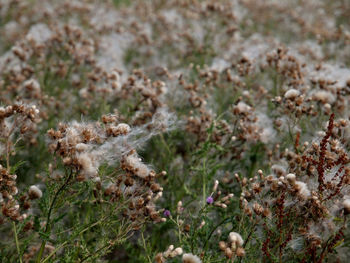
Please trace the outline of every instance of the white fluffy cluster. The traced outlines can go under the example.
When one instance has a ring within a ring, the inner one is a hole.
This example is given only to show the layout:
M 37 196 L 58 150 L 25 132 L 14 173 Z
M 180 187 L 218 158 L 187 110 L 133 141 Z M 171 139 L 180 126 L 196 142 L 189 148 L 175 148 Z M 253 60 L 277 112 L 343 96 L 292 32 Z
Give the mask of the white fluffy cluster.
M 345 213 L 349 214 L 350 212 L 350 198 L 348 198 L 344 200 L 343 203 L 342 202 L 345 212 Z
M 307 184 L 301 181 L 296 181 L 296 175 L 291 173 L 287 175 L 286 178 L 288 181 L 295 189 L 296 190 L 299 197 L 304 200 L 308 199 L 311 195 L 311 193 L 309 189 L 308 188 Z
M 27 39 L 27 40 L 35 42 L 37 44 L 41 44 L 47 41 L 52 37 L 52 33 L 51 31 L 46 24 L 44 24 L 40 23 L 40 24 L 33 25 L 30 29 L 26 37 Z
M 143 163 L 142 162 L 141 158 L 138 157 L 136 153 L 135 154 L 129 155 L 125 158 L 126 164 L 131 167 L 132 167 L 136 170 L 135 174 L 141 178 L 145 178 L 149 175 L 150 171 L 150 169 Z
M 240 247 L 242 246 L 244 242 L 243 239 L 239 233 L 235 232 L 230 232 L 229 235 L 229 239 L 228 237 L 229 241 L 233 244 L 231 245 L 235 245 L 235 247 Z
M 121 123 L 119 124 L 114 128 L 117 133 L 125 135 L 129 133 L 130 133 L 131 129 L 129 125 L 124 123 Z
M 317 91 L 316 91 L 312 94 L 312 98 L 317 101 L 319 101 L 323 103 L 327 103 L 331 104 L 335 102 L 335 98 L 333 94 L 331 92 L 324 90 L 319 90 Z
M 163 254 L 164 257 L 167 258 L 173 258 L 179 255 L 182 255 L 183 253 L 183 249 L 180 247 L 176 248 L 175 249 L 173 245 L 170 245 L 168 249 Z
M 77 155 L 77 160 L 78 162 L 81 166 L 85 176 L 89 177 L 93 177 L 97 175 L 97 169 L 98 163 L 94 160 L 94 156 L 87 152 L 82 153 Z
M 309 198 L 311 195 L 310 191 L 307 186 L 306 183 L 300 181 L 296 181 L 295 184 L 296 188 L 298 192 L 298 194 L 301 198 L 305 200 Z
M 171 113 L 165 108 L 161 108 L 157 110 L 150 122 L 138 127 L 133 127 L 132 129 L 124 124 L 122 126 L 121 124 L 117 126 L 121 130 L 128 131 L 128 133 L 126 134 L 121 133 L 120 136 L 108 138 L 104 143 L 97 148 L 93 150 L 93 155 L 98 157 L 102 163 L 106 161 L 111 164 L 118 160 L 123 156 L 129 153 L 133 149 L 138 149 L 142 147 L 146 142 L 154 136 L 164 132 L 170 131 L 176 128 L 177 120 L 175 114 Z M 131 162 L 136 162 L 135 159 L 131 158 Z
M 246 114 L 250 112 L 251 111 L 251 107 L 245 103 L 241 101 L 234 107 L 234 110 L 241 114 Z
M 139 148 L 145 144 L 151 137 L 160 133 L 165 132 L 174 128 L 176 120 L 175 115 L 170 113 L 165 109 L 159 109 L 154 115 L 152 121 L 141 126 L 132 128 L 127 124 L 123 123 L 115 124 L 110 124 L 106 131 L 98 124 L 94 123 L 79 123 L 75 121 L 68 125 L 65 131 L 64 137 L 58 141 L 70 150 L 74 152 L 76 161 L 80 165 L 82 174 L 86 178 L 92 178 L 98 175 L 98 169 L 100 165 L 107 162 L 112 165 L 124 157 L 127 166 L 132 167 L 139 178 L 144 178 L 148 176 L 150 172 L 148 166 L 143 163 L 136 152 L 131 154 L 131 151 Z M 71 158 L 69 156 L 62 161 L 69 163 Z M 86 134 L 88 134 L 88 140 L 86 140 Z
M 261 113 L 259 113 L 257 117 L 258 117 L 257 123 L 256 123 L 259 128 L 261 131 L 259 134 L 259 135 L 261 142 L 266 143 L 273 142 L 276 138 L 276 132 L 273 128 L 273 123 L 271 119 L 266 115 Z
M 183 263 L 202 263 L 202 262 L 199 257 L 190 253 L 185 253 L 184 255 L 183 253 L 182 261 L 183 259 Z
M 34 79 L 28 79 L 30 80 L 26 80 L 23 84 L 24 88 L 26 88 L 28 90 L 35 92 L 39 92 L 40 90 L 40 85 L 38 81 Z
M 166 251 L 162 253 L 158 253 L 155 258 L 155 262 L 158 263 L 163 263 L 167 261 L 167 259 L 170 259 L 183 254 L 183 249 L 181 247 L 175 248 L 174 249 L 174 245 L 170 245 Z
M 299 96 L 300 95 L 300 91 L 299 91 L 295 89 L 289 89 L 284 95 L 285 98 L 288 99 L 292 100 Z
M 42 197 L 42 191 L 35 185 L 31 185 L 33 186 L 30 186 L 28 193 L 28 194 L 31 200 L 32 199 L 37 199 Z
M 296 181 L 296 177 L 295 174 L 291 173 L 290 173 L 286 175 L 286 179 L 291 183 L 294 183 Z

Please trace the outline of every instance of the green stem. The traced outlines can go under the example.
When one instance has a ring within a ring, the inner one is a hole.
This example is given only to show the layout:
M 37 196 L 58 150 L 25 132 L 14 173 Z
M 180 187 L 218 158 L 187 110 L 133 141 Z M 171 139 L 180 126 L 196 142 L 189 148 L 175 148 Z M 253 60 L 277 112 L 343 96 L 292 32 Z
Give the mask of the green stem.
M 205 207 L 206 201 L 206 177 L 207 179 L 206 170 L 206 161 L 205 159 L 203 163 L 202 178 L 202 182 L 203 190 L 202 188 L 203 194 L 203 204 Z
M 223 220 L 218 224 L 214 227 L 208 236 L 205 242 L 204 247 L 204 254 L 203 258 L 205 258 L 206 254 L 206 253 L 208 250 L 209 241 L 217 228 L 222 225 L 228 221 L 228 219 L 231 219 L 231 217 L 228 217 Z
M 191 251 L 193 254 L 194 250 L 194 245 L 196 244 L 194 244 L 196 237 L 197 239 L 197 233 L 198 235 L 199 228 L 197 227 L 199 223 L 201 218 L 202 218 L 202 213 L 206 212 L 205 209 L 206 209 L 206 205 L 204 205 L 200 210 L 198 214 L 198 217 L 196 218 L 194 224 L 192 225 L 196 227 L 193 228 L 195 229 L 192 235 L 191 246 Z
M 16 228 L 16 224 L 15 222 L 11 222 L 13 223 L 13 228 L 15 240 L 17 251 L 19 258 L 20 263 L 22 263 L 22 259 L 20 251 L 19 242 Z
M 96 222 L 85 228 L 77 234 L 70 238 L 70 240 L 72 240 L 77 236 L 78 236 L 95 226 L 99 224 L 104 221 L 107 217 L 104 217 L 102 218 Z M 47 262 L 57 251 L 66 245 L 69 241 L 69 240 L 67 240 L 57 247 L 56 247 L 54 251 L 45 258 L 42 262 L 43 263 Z
M 143 245 L 147 258 L 149 262 L 150 263 L 152 263 L 152 261 L 149 255 L 148 254 L 146 243 L 144 237 L 143 232 L 142 230 L 141 234 Z
M 181 234 L 182 236 L 181 231 L 181 225 L 179 223 L 179 216 L 176 217 L 176 221 L 172 218 L 170 218 L 170 221 L 174 223 L 177 227 L 178 231 L 178 235 L 180 244 L 182 244 L 182 239 Z
M 164 137 L 162 133 L 160 135 L 161 140 L 165 147 L 167 151 L 170 155 L 172 154 L 170 149 L 167 143 L 166 142 Z
M 81 263 L 87 260 L 93 256 L 97 254 L 101 251 L 105 249 L 106 250 L 110 249 L 113 246 L 118 243 L 122 243 L 124 239 L 125 240 L 127 239 L 131 236 L 127 237 L 128 233 L 131 229 L 126 229 L 128 230 L 123 232 L 120 237 L 118 236 L 113 240 L 111 240 L 106 244 L 95 251 L 79 261 L 79 263 Z M 151 261 L 150 261 L 151 263 L 153 262 Z
M 71 170 L 69 175 L 67 179 L 66 180 L 57 191 L 55 194 L 53 199 L 50 205 L 47 217 L 45 231 L 44 230 L 45 235 L 49 230 L 50 232 L 50 219 L 53 208 L 57 199 L 59 195 L 64 189 L 68 184 L 73 175 L 73 171 Z M 46 243 L 46 240 L 43 240 L 37 257 L 36 262 L 36 263 L 40 263 L 43 255 Z

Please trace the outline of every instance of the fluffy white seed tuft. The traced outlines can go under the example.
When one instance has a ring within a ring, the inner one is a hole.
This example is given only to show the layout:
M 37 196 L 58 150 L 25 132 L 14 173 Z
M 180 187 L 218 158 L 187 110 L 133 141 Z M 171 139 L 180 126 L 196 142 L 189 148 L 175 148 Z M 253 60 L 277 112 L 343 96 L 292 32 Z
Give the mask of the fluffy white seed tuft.
M 183 259 L 183 263 L 202 263 L 202 262 L 199 257 L 190 253 L 185 253 L 187 254 L 183 254 L 182 261 Z
M 240 234 L 235 232 L 230 232 L 229 235 L 229 241 L 236 244 L 238 246 L 242 246 L 244 242 Z
M 345 199 L 343 202 L 344 209 L 347 214 L 350 213 L 350 199 Z
M 299 91 L 295 89 L 291 89 L 287 91 L 284 95 L 285 98 L 288 99 L 292 100 L 294 99 L 300 95 L 300 91 Z
M 28 193 L 29 194 L 29 198 L 32 199 L 38 199 L 42 197 L 42 191 L 35 185 L 31 185 L 33 186 L 30 186 Z
M 298 190 L 298 195 L 303 199 L 305 200 L 309 198 L 311 195 L 310 191 L 305 183 L 300 181 L 297 181 L 295 184 L 297 192 Z

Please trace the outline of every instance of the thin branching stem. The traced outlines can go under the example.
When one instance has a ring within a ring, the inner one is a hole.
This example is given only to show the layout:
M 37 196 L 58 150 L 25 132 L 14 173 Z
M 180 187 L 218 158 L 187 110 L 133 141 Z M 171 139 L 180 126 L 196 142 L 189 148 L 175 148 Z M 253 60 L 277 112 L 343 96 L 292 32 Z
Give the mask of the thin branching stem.
M 19 262 L 22 263 L 22 257 L 21 255 L 19 242 L 18 237 L 16 226 L 16 223 L 14 222 L 12 222 L 13 226 L 13 230 L 15 239 L 16 247 L 19 259 Z
M 51 218 L 51 214 L 53 210 L 54 206 L 59 195 L 65 188 L 69 183 L 73 175 L 73 170 L 71 169 L 69 174 L 66 180 L 56 192 L 50 204 L 48 213 L 46 221 L 46 226 L 44 232 L 45 234 L 49 232 L 50 230 L 51 224 L 50 220 Z M 37 258 L 36 262 L 38 263 L 41 262 L 42 255 L 43 255 L 46 243 L 46 242 L 45 238 L 42 242 Z

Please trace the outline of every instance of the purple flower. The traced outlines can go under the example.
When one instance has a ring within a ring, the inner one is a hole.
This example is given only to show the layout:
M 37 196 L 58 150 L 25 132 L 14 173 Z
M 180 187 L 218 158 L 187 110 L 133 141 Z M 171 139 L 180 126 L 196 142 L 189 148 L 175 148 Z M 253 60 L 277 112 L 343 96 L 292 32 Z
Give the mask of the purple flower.
M 207 204 L 212 204 L 214 201 L 213 197 L 211 196 L 209 196 L 206 200 Z
M 171 212 L 169 210 L 165 210 L 163 213 L 164 216 L 166 217 L 170 217 L 171 216 Z

